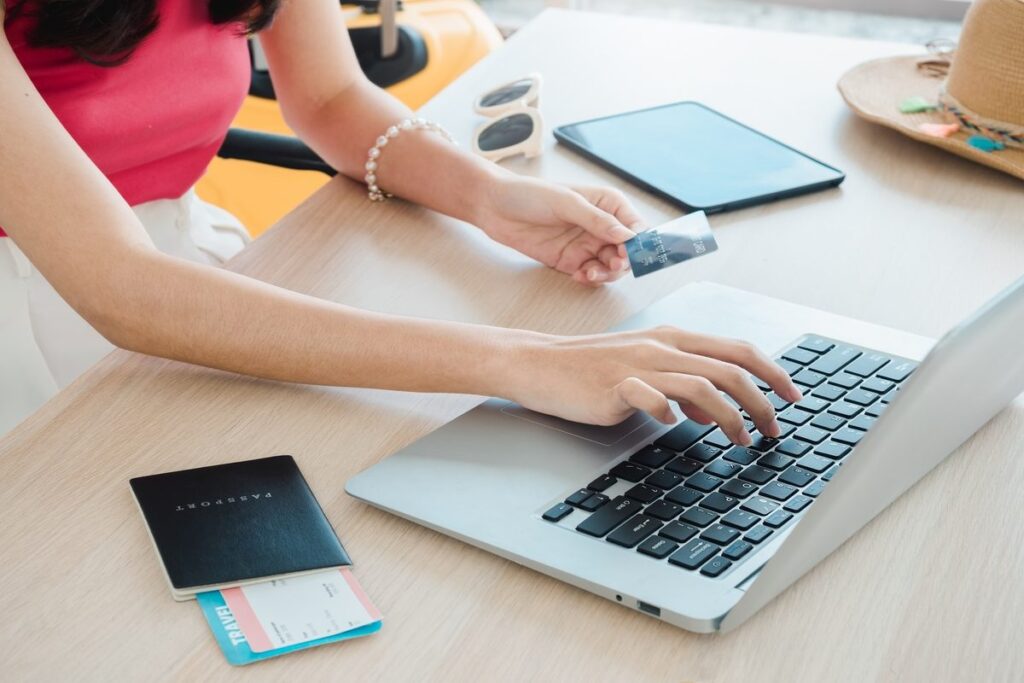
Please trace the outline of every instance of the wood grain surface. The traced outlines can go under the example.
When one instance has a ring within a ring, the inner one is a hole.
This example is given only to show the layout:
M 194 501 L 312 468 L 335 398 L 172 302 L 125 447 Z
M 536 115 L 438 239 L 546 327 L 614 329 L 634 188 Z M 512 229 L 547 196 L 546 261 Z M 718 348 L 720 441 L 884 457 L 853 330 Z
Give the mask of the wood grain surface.
M 1019 400 L 866 528 L 740 629 L 725 636 L 695 636 L 354 501 L 343 493 L 344 480 L 472 406 L 477 398 L 290 386 L 116 351 L 0 442 L 0 680 L 280 680 L 993 681 L 1018 680 L 1024 670 L 1020 631 L 1024 609 L 1022 526 L 1024 403 Z M 535 70 L 546 77 L 541 106 L 549 126 L 679 99 L 699 100 L 848 171 L 848 180 L 837 190 L 711 218 L 721 247 L 717 254 L 648 278 L 590 292 L 483 238 L 474 228 L 397 201 L 371 205 L 357 184 L 337 178 L 230 263 L 231 269 L 295 290 L 380 311 L 571 333 L 599 331 L 690 281 L 708 279 L 930 336 L 938 336 L 1019 275 L 1024 264 L 1024 199 L 1021 182 L 858 120 L 845 109 L 833 85 L 844 70 L 863 60 L 916 49 L 908 46 L 549 10 L 427 105 L 422 115 L 443 122 L 465 146 L 478 122 L 470 103 L 484 88 Z M 237 669 L 227 666 L 195 604 L 173 602 L 128 488 L 129 477 L 280 453 L 293 454 L 356 562 L 356 574 L 386 617 L 380 634 Z M 652 224 L 679 213 L 556 145 L 548 135 L 548 150 L 539 160 L 506 162 L 516 171 L 574 183 L 610 183 L 624 187 Z M 950 396 L 949 411 L 970 397 Z

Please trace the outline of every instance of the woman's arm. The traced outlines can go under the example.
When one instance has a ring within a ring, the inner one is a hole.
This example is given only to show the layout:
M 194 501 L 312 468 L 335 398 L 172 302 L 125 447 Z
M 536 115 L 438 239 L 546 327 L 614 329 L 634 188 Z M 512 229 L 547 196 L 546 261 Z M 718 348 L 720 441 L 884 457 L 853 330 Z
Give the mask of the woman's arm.
M 482 326 L 420 320 L 372 313 L 319 300 L 215 268 L 174 259 L 156 250 L 133 212 L 55 118 L 22 69 L 5 38 L 0 38 L 0 224 L 70 305 L 114 344 L 131 350 L 272 379 L 319 384 L 503 396 L 539 410 L 582 421 L 611 424 L 640 409 L 671 423 L 668 400 L 675 398 L 692 418 L 717 421 L 736 442 L 749 442 L 740 414 L 716 392 L 716 387 L 733 395 L 767 435 L 777 433 L 772 409 L 741 367 L 763 378 L 790 400 L 800 395 L 783 371 L 749 346 L 669 329 L 581 338 L 569 338 Z
M 621 243 L 631 238 L 642 221 L 622 194 L 609 188 L 568 188 L 519 176 L 448 143 L 437 134 L 420 131 L 401 134 L 387 143 L 375 172 L 380 186 L 396 195 L 481 227 L 490 237 L 582 282 L 600 284 L 620 277 L 628 264 Z M 289 126 L 330 164 L 344 174 L 363 182 L 367 151 L 388 127 L 414 115 L 409 108 L 367 80 L 361 70 L 335 0 L 293 0 L 283 4 L 271 27 L 260 34 L 282 112 Z

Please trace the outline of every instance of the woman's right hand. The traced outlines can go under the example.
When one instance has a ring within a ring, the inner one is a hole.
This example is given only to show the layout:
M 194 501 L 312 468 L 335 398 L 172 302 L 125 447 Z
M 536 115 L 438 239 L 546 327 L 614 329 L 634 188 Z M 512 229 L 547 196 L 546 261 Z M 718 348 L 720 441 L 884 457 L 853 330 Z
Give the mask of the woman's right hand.
M 673 424 L 676 420 L 669 403 L 675 401 L 686 416 L 702 424 L 716 423 L 735 444 L 749 445 L 752 440 L 740 411 L 721 394 L 726 393 L 742 407 L 763 435 L 773 437 L 781 434 L 773 406 L 751 379 L 752 374 L 767 383 L 780 397 L 792 403 L 801 400 L 801 393 L 785 371 L 750 343 L 689 332 L 667 326 L 647 330 L 574 337 L 547 336 L 533 339 L 523 347 L 510 372 L 516 376 L 510 398 L 528 408 L 574 421 L 602 425 L 616 424 L 638 411 L 645 411 L 663 423 Z

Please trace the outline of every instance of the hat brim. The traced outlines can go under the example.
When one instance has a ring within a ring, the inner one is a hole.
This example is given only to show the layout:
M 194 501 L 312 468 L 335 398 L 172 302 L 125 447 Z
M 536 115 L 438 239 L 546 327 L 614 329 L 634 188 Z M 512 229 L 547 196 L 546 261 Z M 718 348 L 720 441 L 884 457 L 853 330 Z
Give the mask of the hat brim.
M 870 121 L 896 130 L 918 141 L 941 148 L 968 159 L 994 168 L 1024 180 L 1024 149 L 1012 147 L 992 152 L 985 152 L 967 143 L 973 132 L 961 130 L 947 138 L 933 136 L 922 132 L 918 126 L 923 123 L 943 123 L 952 121 L 949 114 L 937 111 L 908 114 L 900 112 L 900 104 L 909 97 L 920 96 L 931 102 L 936 101 L 943 79 L 929 76 L 916 66 L 922 56 L 901 56 L 874 60 L 858 65 L 843 75 L 839 81 L 838 88 L 843 98 L 856 114 Z

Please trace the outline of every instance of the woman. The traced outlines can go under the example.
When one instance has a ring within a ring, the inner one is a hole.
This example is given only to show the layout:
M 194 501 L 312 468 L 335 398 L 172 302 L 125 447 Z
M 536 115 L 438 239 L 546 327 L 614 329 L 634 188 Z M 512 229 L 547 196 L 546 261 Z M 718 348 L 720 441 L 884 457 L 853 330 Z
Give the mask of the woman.
M 412 112 L 363 78 L 334 0 L 79 0 L 0 0 L 6 35 L 0 44 L 0 224 L 6 233 L 0 263 L 0 373 L 9 425 L 115 345 L 126 349 L 277 380 L 305 383 L 503 396 L 531 408 L 577 421 L 611 425 L 640 409 L 671 424 L 670 399 L 700 422 L 716 421 L 735 443 L 750 443 L 741 414 L 719 391 L 730 393 L 767 436 L 779 433 L 772 408 L 747 373 L 760 377 L 789 401 L 800 395 L 784 371 L 749 345 L 668 328 L 640 332 L 570 337 L 376 314 L 308 297 L 213 267 L 244 244 L 231 218 L 199 201 L 190 190 L 217 149 L 247 89 L 249 68 L 244 33 L 258 31 L 286 120 L 298 135 L 339 171 L 370 185 L 478 226 L 491 237 L 589 286 L 612 282 L 627 268 L 623 244 L 640 220 L 623 195 L 608 189 L 573 190 L 515 175 L 461 151 L 432 129 L 397 126 Z M 376 162 L 366 169 L 368 150 L 385 137 Z

